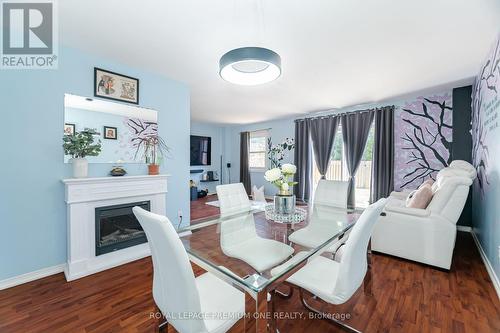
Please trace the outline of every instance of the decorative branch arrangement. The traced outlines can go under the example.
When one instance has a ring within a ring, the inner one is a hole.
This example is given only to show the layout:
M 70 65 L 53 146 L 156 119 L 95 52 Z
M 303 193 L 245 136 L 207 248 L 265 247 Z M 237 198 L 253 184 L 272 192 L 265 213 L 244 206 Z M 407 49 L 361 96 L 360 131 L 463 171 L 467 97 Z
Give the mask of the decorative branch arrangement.
M 94 142 L 95 136 L 100 134 L 94 129 L 85 128 L 84 130 L 75 132 L 74 134 L 67 134 L 63 136 L 63 147 L 65 155 L 69 155 L 73 158 L 84 158 L 87 156 L 97 156 L 100 154 L 102 146 L 100 141 L 98 138 L 96 143 Z
M 164 157 L 170 150 L 163 139 L 157 134 L 152 134 L 148 136 L 142 136 L 137 138 L 136 145 L 137 149 L 135 155 L 135 159 L 140 154 L 147 164 L 154 165 L 159 165 L 159 159 Z
M 450 164 L 451 160 L 451 142 L 452 126 L 451 121 L 452 111 L 451 102 L 446 98 L 442 99 L 436 98 L 422 98 L 421 100 L 402 108 L 401 120 L 405 125 L 402 133 L 400 139 L 404 141 L 404 145 L 401 149 L 408 152 L 408 159 L 405 164 L 411 165 L 410 170 L 405 173 L 402 178 L 401 188 L 419 185 L 429 178 L 433 179 L 436 172 Z
M 279 144 L 273 145 L 270 137 L 267 141 L 268 149 L 268 158 L 270 162 L 270 168 L 281 168 L 281 163 L 285 156 L 286 151 L 289 151 L 295 148 L 294 139 L 286 138 L 283 142 Z
M 155 122 L 151 122 L 136 118 L 130 118 L 126 120 L 126 124 L 129 128 L 132 134 L 130 141 L 133 147 L 137 148 L 137 146 L 142 140 L 147 138 L 151 136 L 157 135 L 158 131 L 158 124 Z

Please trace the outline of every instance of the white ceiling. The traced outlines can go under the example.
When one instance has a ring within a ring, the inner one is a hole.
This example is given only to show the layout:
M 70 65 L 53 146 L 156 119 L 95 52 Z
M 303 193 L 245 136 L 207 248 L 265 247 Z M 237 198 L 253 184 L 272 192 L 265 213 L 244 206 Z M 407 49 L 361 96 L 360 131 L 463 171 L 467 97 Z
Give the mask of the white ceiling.
M 161 74 L 187 83 L 191 90 L 191 120 L 230 124 L 249 123 L 310 112 L 384 100 L 436 86 L 468 81 L 474 76 L 500 28 L 500 0 L 416 0 L 412 1 L 392 0 L 209 0 L 148 1 L 142 0 L 59 0 L 61 42 L 65 44 L 133 66 Z M 260 86 L 236 86 L 223 81 L 218 75 L 219 57 L 229 50 L 243 46 L 261 46 L 269 48 L 281 54 L 283 74 L 277 81 Z

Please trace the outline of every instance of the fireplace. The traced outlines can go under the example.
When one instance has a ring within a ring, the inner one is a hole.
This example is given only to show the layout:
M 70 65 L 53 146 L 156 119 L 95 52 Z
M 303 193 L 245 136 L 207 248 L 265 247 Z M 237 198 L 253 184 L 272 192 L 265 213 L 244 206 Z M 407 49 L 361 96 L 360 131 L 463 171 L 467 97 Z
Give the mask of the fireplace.
M 133 213 L 132 208 L 136 206 L 140 207 L 150 212 L 150 201 L 142 201 L 138 202 L 95 208 L 95 231 L 96 239 L 95 254 L 96 256 L 148 242 L 145 233 Z

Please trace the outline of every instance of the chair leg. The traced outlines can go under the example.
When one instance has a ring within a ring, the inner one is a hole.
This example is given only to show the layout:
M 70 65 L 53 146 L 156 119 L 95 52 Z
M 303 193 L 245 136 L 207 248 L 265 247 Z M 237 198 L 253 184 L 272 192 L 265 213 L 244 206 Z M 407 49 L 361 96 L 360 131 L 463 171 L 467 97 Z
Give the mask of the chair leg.
M 321 317 L 321 319 L 327 320 L 328 321 L 336 325 L 349 332 L 356 333 L 362 333 L 362 332 L 346 324 L 342 321 L 336 319 L 330 314 L 322 312 L 314 308 L 307 303 L 304 297 L 303 289 L 299 287 L 300 298 L 303 305 L 307 310 L 316 314 Z
M 168 333 L 168 322 L 165 318 L 165 320 L 159 324 L 158 329 L 159 333 Z
M 162 315 L 160 317 L 157 321 L 157 332 L 162 333 L 168 333 L 168 322 L 164 315 L 162 313 L 160 309 L 159 309 L 157 305 L 155 310 L 157 314 L 158 313 Z
M 369 241 L 367 252 L 367 261 L 368 269 L 370 269 L 372 265 L 372 259 L 371 242 L 371 238 Z
M 280 298 L 287 299 L 291 298 L 293 295 L 294 288 L 286 282 L 282 284 L 289 286 L 289 290 L 288 294 L 286 294 L 282 292 L 277 289 L 274 290 L 274 293 L 280 297 Z
M 372 270 L 368 268 L 367 273 L 364 279 L 363 284 L 364 293 L 370 296 L 373 296 L 373 292 L 372 287 L 373 283 L 372 278 Z
M 268 331 L 271 333 L 279 333 L 279 331 L 277 327 L 277 319 L 275 314 L 276 312 L 275 298 L 272 292 L 270 294 L 271 297 L 269 302 L 270 314 L 271 317 L 268 324 Z

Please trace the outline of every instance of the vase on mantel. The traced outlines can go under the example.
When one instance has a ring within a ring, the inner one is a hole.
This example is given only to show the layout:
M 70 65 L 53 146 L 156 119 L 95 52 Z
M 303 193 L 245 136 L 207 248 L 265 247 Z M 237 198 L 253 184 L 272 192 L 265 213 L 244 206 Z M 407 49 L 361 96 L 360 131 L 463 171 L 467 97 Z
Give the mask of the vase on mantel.
M 73 177 L 76 178 L 86 178 L 88 175 L 88 162 L 86 158 L 73 158 L 69 160 L 72 162 L 73 173 Z
M 159 175 L 159 165 L 157 164 L 148 164 L 148 174 L 151 175 Z

